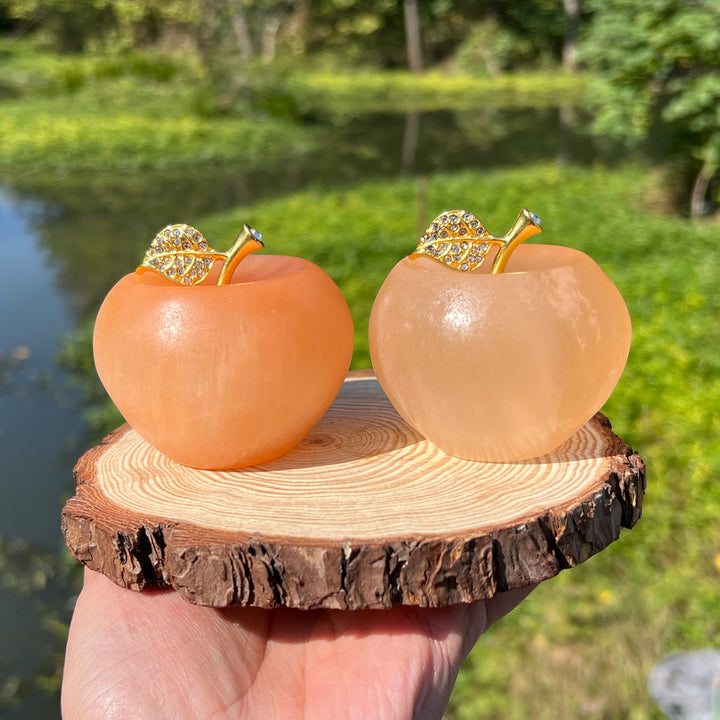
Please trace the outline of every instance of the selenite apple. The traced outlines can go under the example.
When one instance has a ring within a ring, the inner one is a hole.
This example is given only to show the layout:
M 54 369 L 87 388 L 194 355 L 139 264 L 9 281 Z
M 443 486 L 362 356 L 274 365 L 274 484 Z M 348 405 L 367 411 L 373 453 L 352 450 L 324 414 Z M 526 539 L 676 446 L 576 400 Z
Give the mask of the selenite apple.
M 555 450 L 595 414 L 610 396 L 626 364 L 631 340 L 630 316 L 622 296 L 607 275 L 589 256 L 571 247 L 517 244 L 539 230 L 539 219 L 524 209 L 509 234 L 502 238 L 489 235 L 474 215 L 459 210 L 441 215 L 430 227 L 414 254 L 401 260 L 388 275 L 374 302 L 369 323 L 370 355 L 379 382 L 400 415 L 423 436 L 448 454 L 469 460 L 503 462 L 527 460 Z M 491 270 L 482 261 L 492 246 L 500 247 Z
M 245 225 L 243 238 L 230 253 L 216 253 L 198 232 L 188 226 L 169 226 L 154 240 L 141 269 L 122 278 L 109 292 L 97 315 L 93 342 L 95 363 L 100 379 L 126 421 L 149 443 L 177 463 L 204 469 L 230 469 L 268 461 L 290 451 L 325 413 L 343 383 L 353 353 L 353 325 L 348 306 L 339 288 L 321 268 L 303 258 L 254 254 L 238 264 L 238 259 L 261 246 L 258 233 Z

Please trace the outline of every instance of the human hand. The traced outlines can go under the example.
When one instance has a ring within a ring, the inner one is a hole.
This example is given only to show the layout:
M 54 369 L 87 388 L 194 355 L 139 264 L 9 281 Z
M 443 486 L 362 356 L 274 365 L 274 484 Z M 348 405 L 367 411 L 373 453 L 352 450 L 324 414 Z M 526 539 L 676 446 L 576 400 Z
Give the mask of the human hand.
M 100 574 L 85 569 L 84 587 L 76 604 L 67 647 L 62 696 L 63 720 L 255 720 L 315 720 L 440 718 L 449 699 L 460 666 L 480 635 L 494 622 L 512 610 L 529 593 L 531 588 L 499 594 L 489 600 L 434 609 L 400 606 L 387 610 L 270 610 L 242 607 L 219 609 L 194 606 L 170 590 L 153 590 L 137 593 L 122 589 Z

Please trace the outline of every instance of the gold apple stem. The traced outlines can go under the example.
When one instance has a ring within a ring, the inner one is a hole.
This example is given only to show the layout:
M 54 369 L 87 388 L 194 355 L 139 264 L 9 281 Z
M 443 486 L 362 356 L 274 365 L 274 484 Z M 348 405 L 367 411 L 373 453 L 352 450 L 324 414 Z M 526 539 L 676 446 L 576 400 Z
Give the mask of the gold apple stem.
M 218 285 L 224 285 L 229 284 L 235 270 L 239 263 L 250 254 L 264 247 L 261 234 L 256 230 L 245 224 L 231 249 L 223 254 L 226 258 L 217 282 Z
M 489 241 L 494 243 L 497 242 L 500 246 L 492 265 L 491 274 L 497 274 L 503 272 L 512 253 L 518 245 L 530 237 L 542 231 L 539 218 L 527 209 L 523 208 L 508 233 L 503 237 L 490 236 Z

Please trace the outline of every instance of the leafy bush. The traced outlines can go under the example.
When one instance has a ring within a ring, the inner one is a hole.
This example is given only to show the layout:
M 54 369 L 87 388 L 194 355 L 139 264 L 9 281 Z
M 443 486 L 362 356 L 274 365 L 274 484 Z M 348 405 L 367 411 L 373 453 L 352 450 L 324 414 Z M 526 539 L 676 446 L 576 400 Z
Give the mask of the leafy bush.
M 717 3 L 689 3 L 682 0 L 654 0 L 639 5 L 631 0 L 591 0 L 588 5 L 595 15 L 582 45 L 582 56 L 586 64 L 601 80 L 594 93 L 597 125 L 601 132 L 625 138 L 630 142 L 647 137 L 659 120 L 673 127 L 682 138 L 681 152 L 693 156 L 698 173 L 691 203 L 693 215 L 704 213 L 710 181 L 720 162 L 720 82 L 717 71 L 720 61 L 720 34 Z

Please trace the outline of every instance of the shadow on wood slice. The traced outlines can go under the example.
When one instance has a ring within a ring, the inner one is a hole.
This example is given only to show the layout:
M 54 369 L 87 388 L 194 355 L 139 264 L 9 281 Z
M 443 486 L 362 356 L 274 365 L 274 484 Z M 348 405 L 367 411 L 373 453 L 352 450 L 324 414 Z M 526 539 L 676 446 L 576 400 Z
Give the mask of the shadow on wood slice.
M 599 413 L 553 454 L 522 463 L 480 463 L 449 457 L 426 441 L 400 418 L 370 373 L 350 375 L 328 413 L 290 454 L 262 466 L 219 472 L 190 469 L 167 459 L 124 425 L 82 456 L 75 469 L 76 493 L 62 510 L 62 529 L 69 549 L 79 561 L 130 590 L 169 585 L 191 602 L 202 605 L 349 609 L 390 607 L 399 604 L 434 607 L 489 598 L 499 591 L 536 584 L 582 562 L 609 545 L 640 519 L 645 483 L 644 461 L 613 432 L 607 419 Z

